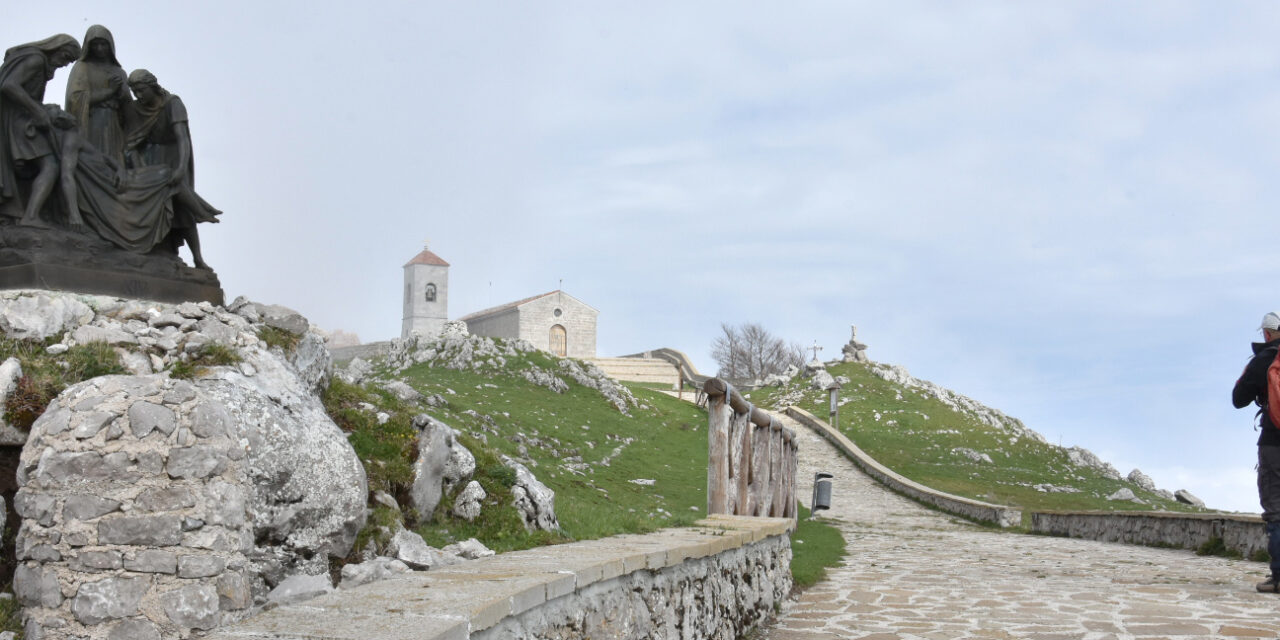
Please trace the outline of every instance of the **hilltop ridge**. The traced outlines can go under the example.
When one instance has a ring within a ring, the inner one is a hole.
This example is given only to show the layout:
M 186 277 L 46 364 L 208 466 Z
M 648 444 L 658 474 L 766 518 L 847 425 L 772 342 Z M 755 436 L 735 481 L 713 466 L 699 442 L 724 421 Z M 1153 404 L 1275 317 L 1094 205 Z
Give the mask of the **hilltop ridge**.
M 1014 505 L 1030 510 L 1202 510 L 1204 504 L 1183 490 L 1176 493 L 1158 488 L 1148 476 L 1136 468 L 1125 477 L 1114 466 L 1085 448 L 1055 446 L 1020 420 L 962 394 L 932 382 L 915 378 L 903 366 L 874 362 L 810 363 L 802 373 L 797 367 L 768 381 L 773 384 L 745 394 L 755 403 L 777 409 L 794 404 L 825 419 L 829 418 L 829 384 L 841 382 L 837 428 L 880 462 L 911 479 L 940 490 L 985 501 Z

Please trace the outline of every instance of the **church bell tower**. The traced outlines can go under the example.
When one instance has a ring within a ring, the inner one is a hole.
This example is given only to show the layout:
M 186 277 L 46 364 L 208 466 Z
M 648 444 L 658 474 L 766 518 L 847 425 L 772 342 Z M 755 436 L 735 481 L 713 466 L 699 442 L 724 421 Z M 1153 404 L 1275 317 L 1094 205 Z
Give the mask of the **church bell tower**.
M 449 264 L 424 246 L 423 250 L 404 265 L 404 293 L 402 331 L 401 337 L 406 338 L 415 333 L 426 338 L 435 338 L 440 334 L 447 319 L 448 272 Z

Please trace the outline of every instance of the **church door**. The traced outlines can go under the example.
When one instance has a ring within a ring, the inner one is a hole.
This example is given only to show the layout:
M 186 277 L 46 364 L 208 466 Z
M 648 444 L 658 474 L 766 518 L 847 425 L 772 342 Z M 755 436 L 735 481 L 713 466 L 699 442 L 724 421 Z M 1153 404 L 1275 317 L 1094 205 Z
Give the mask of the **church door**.
M 556 324 L 551 327 L 549 337 L 549 348 L 550 352 L 557 356 L 564 357 L 567 355 L 567 336 L 566 329 L 561 325 Z

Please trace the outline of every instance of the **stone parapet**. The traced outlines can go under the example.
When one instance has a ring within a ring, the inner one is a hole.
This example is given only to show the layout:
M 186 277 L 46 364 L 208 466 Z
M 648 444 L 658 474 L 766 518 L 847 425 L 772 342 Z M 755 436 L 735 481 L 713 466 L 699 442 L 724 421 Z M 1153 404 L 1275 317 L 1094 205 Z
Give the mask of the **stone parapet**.
M 862 470 L 885 486 L 901 494 L 949 513 L 973 520 L 995 524 L 1001 527 L 1013 527 L 1021 524 L 1021 512 L 1018 508 L 988 503 L 950 494 L 922 485 L 900 475 L 877 461 L 855 445 L 852 441 L 825 422 L 800 408 L 792 406 L 786 408 L 783 413 L 816 431 L 853 460 Z
M 343 640 L 383 640 L 412 637 L 423 640 L 650 637 L 737 638 L 767 619 L 790 590 L 790 519 L 716 516 L 700 521 L 695 528 L 669 529 L 646 535 L 629 535 L 518 551 L 424 572 L 417 572 L 267 611 L 209 636 L 208 640 L 262 640 L 277 638 Z
M 1033 512 L 1031 516 L 1031 532 L 1036 533 L 1111 542 L 1196 549 L 1213 539 L 1221 539 L 1227 549 L 1237 551 L 1247 558 L 1252 558 L 1267 550 L 1267 537 L 1262 519 L 1256 515 L 1231 514 L 1156 512 Z

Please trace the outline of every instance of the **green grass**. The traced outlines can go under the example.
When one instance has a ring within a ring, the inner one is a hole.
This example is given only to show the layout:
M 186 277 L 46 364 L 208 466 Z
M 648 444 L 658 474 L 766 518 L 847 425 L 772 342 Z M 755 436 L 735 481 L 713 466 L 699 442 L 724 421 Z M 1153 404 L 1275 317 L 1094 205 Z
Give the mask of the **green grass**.
M 257 335 L 270 348 L 279 348 L 286 354 L 292 354 L 295 350 L 300 341 L 302 336 L 280 328 L 265 325 L 257 330 Z
M 462 431 L 483 434 L 494 453 L 532 459 L 531 472 L 556 492 L 556 512 L 567 538 L 586 539 L 616 534 L 651 531 L 664 526 L 687 524 L 702 517 L 705 504 L 706 448 L 705 413 L 693 405 L 644 388 L 632 389 L 645 406 L 630 408 L 631 417 L 623 414 L 597 391 L 580 385 L 564 375 L 570 389 L 559 395 L 512 373 L 534 365 L 554 372 L 559 368 L 543 353 L 527 353 L 498 372 L 459 371 L 420 365 L 405 371 L 405 380 L 424 394 L 441 394 L 449 404 L 429 413 Z M 640 479 L 654 479 L 652 487 L 629 482 Z M 508 489 L 502 500 L 510 501 Z
M 825 577 L 827 568 L 837 566 L 845 555 L 845 541 L 838 528 L 823 518 L 808 519 L 809 510 L 801 505 L 799 509 L 799 518 L 796 530 L 792 538 L 792 551 L 791 570 L 796 588 L 802 589 L 817 583 Z
M 1203 556 L 1215 556 L 1236 559 L 1241 559 L 1244 557 L 1243 553 L 1235 549 L 1227 548 L 1224 541 L 1221 537 L 1214 537 L 1201 544 L 1196 550 L 1196 554 Z M 1270 560 L 1268 555 L 1266 560 Z
M 476 458 L 475 478 L 487 493 L 479 518 L 471 523 L 450 514 L 459 486 L 443 498 L 433 514 L 403 514 L 403 524 L 421 534 L 430 545 L 438 547 L 475 537 L 497 552 L 689 524 L 704 516 L 707 444 L 705 412 L 694 405 L 639 386 L 630 389 L 640 402 L 623 413 L 597 390 L 579 384 L 561 370 L 558 360 L 538 351 L 482 361 L 481 370 L 456 370 L 424 363 L 383 378 L 401 379 L 424 395 L 444 398 L 442 406 L 416 405 L 399 401 L 373 383 L 359 387 L 334 380 L 324 398 L 326 409 L 347 435 L 368 472 L 370 491 L 387 491 L 403 506 L 408 506 L 417 433 L 411 422 L 414 414 L 426 413 L 460 431 L 460 439 Z M 511 504 L 515 472 L 500 461 L 503 454 L 521 460 L 539 480 L 556 492 L 555 507 L 561 530 L 527 532 Z M 522 373 L 535 368 L 551 372 L 569 384 L 563 394 L 529 382 Z M 357 550 L 371 537 L 378 543 L 378 528 L 391 526 L 374 518 L 362 533 Z M 379 425 L 376 412 L 387 413 L 386 421 Z M 634 480 L 654 480 L 652 485 L 630 482 Z
M 169 371 L 172 378 L 189 380 L 205 375 L 210 367 L 219 366 L 227 366 L 239 363 L 244 359 L 234 348 L 219 343 L 205 343 L 190 358 L 174 362 Z
M 0 632 L 10 631 L 15 633 L 15 640 L 22 640 L 24 634 L 21 616 L 21 607 L 17 602 L 16 598 L 0 599 Z M 3 591 L 9 593 L 13 592 L 11 585 Z
M 12 339 L 0 337 L 0 362 L 14 356 L 19 360 L 23 374 L 19 379 L 15 390 L 6 400 L 3 411 L 6 422 L 24 431 L 28 430 L 53 399 L 69 386 L 94 377 L 127 372 L 114 349 L 104 342 L 92 342 L 72 347 L 61 355 L 48 354 L 46 348 L 55 343 L 55 338 L 42 341 Z
M 1204 511 L 1154 494 L 1126 481 L 1107 478 L 1097 470 L 1071 465 L 1064 449 L 1029 437 L 1014 438 L 1008 431 L 987 425 L 968 413 L 959 412 L 916 389 L 908 389 L 873 375 L 870 364 L 844 363 L 828 368 L 832 376 L 846 375 L 850 380 L 840 393 L 849 401 L 839 408 L 839 430 L 875 459 L 902 475 L 927 486 L 953 494 L 993 503 L 1019 506 L 1024 509 L 1024 522 L 1032 510 L 1137 510 Z M 808 380 L 798 379 L 796 386 L 762 389 L 748 394 L 754 403 L 780 408 L 778 403 Z M 796 405 L 824 419 L 828 413 L 828 392 L 805 390 Z M 990 455 L 992 464 L 972 462 L 952 451 L 960 446 Z M 1125 501 L 1110 501 L 1105 498 L 1121 488 L 1128 488 L 1148 504 Z M 1077 493 L 1047 493 L 1034 488 L 1038 483 L 1078 489 Z

